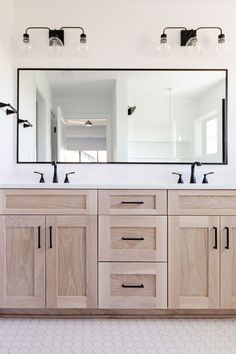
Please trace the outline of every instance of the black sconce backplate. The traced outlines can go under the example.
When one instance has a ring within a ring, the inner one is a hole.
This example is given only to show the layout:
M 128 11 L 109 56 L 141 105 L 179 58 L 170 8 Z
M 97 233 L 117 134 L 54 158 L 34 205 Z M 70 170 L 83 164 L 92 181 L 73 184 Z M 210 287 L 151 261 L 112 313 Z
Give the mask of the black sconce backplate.
M 187 43 L 191 38 L 196 37 L 196 30 L 190 29 L 192 30 L 181 30 L 181 46 L 186 46 Z

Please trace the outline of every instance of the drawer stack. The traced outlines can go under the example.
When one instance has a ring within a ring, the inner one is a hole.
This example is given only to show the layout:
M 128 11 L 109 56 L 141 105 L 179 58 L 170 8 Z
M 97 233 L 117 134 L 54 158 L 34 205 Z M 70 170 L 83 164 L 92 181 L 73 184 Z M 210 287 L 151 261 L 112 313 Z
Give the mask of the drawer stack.
M 163 190 L 101 190 L 99 193 L 99 233 L 98 237 L 99 247 L 98 259 L 99 261 L 99 308 L 167 308 L 167 192 Z

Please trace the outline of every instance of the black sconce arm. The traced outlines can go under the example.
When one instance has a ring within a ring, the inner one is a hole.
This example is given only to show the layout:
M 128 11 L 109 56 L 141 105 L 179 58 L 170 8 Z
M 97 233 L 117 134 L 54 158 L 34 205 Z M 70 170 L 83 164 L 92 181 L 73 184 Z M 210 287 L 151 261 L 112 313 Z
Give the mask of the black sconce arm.
M 25 34 L 28 34 L 28 31 L 31 30 L 35 30 L 44 29 L 50 31 L 50 28 L 46 27 L 42 27 L 32 26 L 34 27 L 29 27 L 25 30 Z
M 220 31 L 220 35 L 224 34 L 223 33 L 223 31 L 221 27 L 216 27 L 218 26 L 214 27 L 200 27 L 196 29 L 196 32 L 200 30 L 209 29 L 215 29 Z
M 60 28 L 60 30 L 69 29 L 79 29 L 83 32 L 81 33 L 84 34 L 84 29 L 82 27 L 78 26 L 64 26 Z
M 169 30 L 173 30 L 180 29 L 187 30 L 187 28 L 185 27 L 165 27 L 163 31 L 163 34 L 166 34 L 166 31 Z

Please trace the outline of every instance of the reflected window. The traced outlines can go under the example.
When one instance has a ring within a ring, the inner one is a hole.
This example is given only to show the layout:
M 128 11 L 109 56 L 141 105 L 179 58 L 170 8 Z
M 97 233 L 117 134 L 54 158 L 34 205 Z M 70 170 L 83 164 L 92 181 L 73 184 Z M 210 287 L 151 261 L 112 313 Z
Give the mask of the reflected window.
M 82 150 L 78 151 L 71 150 L 67 150 L 66 153 L 66 162 L 83 162 L 87 163 L 100 162 L 107 162 L 107 151 L 103 150 L 86 151 Z
M 216 154 L 218 150 L 217 145 L 217 124 L 217 120 L 215 117 L 214 119 L 208 120 L 206 123 L 206 151 L 207 155 L 214 154 Z

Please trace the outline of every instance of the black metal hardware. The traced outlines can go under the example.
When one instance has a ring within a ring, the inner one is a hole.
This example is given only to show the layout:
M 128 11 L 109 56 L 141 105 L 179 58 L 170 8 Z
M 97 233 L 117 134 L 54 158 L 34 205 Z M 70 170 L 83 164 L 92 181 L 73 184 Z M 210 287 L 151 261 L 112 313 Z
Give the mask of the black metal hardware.
M 69 172 L 71 173 L 66 173 L 64 183 L 70 183 L 68 176 L 68 175 L 75 174 L 75 172 Z
M 55 29 L 51 30 L 50 28 L 49 33 L 49 42 L 50 40 L 50 39 L 54 38 L 59 39 L 59 40 L 63 46 L 64 44 L 64 31 L 63 29 L 57 30 Z M 52 43 L 48 42 L 51 43 L 48 45 L 52 45 Z
M 131 285 L 127 284 L 129 285 L 122 284 L 122 287 L 125 288 L 144 288 L 144 285 L 143 284 L 137 285 Z
M 229 227 L 225 227 L 226 233 L 226 244 L 225 249 L 229 249 Z
M 181 173 L 173 172 L 172 173 L 172 174 L 180 176 L 179 177 L 177 183 L 179 184 L 183 184 L 184 182 L 182 176 L 182 174 Z
M 121 204 L 134 204 L 141 205 L 145 203 L 142 201 L 122 201 Z
M 53 182 L 54 183 L 58 183 L 57 167 L 57 162 L 55 161 L 53 161 L 52 164 L 53 168 L 54 166 Z
M 34 171 L 35 174 L 39 174 L 41 176 L 39 182 L 40 183 L 45 183 L 44 174 L 36 171 Z
M 122 240 L 134 240 L 141 241 L 145 239 L 142 237 L 132 237 L 134 238 L 128 237 L 122 237 Z
M 39 225 L 38 230 L 38 247 L 40 250 L 41 246 L 41 228 Z
M 202 184 L 208 184 L 209 183 L 207 177 L 207 175 L 214 174 L 214 172 L 207 172 L 209 173 L 205 173 L 204 176 L 203 181 L 202 179 Z
M 213 227 L 213 229 L 215 233 L 215 245 L 212 247 L 215 249 L 219 248 L 218 247 L 218 231 L 217 227 Z
M 49 247 L 52 248 L 52 226 L 50 226 L 49 229 L 49 235 L 50 233 L 49 237 L 50 235 L 49 240 Z
M 191 164 L 191 170 L 190 183 L 196 183 L 195 168 L 195 166 L 201 166 L 201 163 L 198 161 L 197 161 Z

